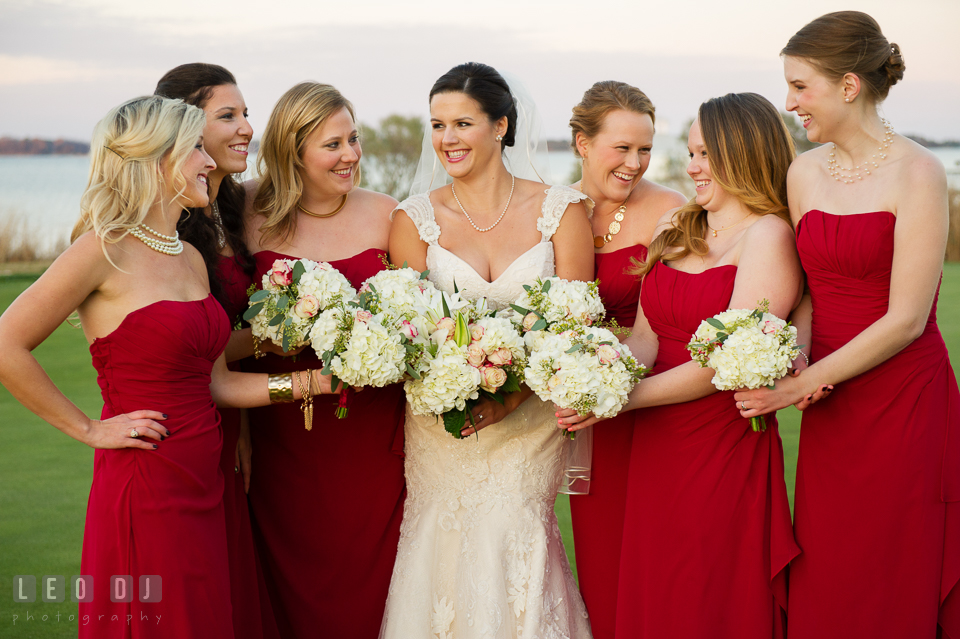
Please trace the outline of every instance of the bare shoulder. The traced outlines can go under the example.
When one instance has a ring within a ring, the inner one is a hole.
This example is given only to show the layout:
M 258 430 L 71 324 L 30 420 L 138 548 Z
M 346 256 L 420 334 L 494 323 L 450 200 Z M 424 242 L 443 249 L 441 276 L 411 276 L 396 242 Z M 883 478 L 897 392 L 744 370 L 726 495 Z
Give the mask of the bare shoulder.
M 351 196 L 355 198 L 357 202 L 362 204 L 365 209 L 373 213 L 378 214 L 388 215 L 397 208 L 398 201 L 389 195 L 358 187 L 351 192 Z
M 780 245 L 785 243 L 794 244 L 795 240 L 794 231 L 790 223 L 774 214 L 768 214 L 762 216 L 747 229 L 743 238 L 749 243 L 766 243 Z
M 678 208 L 684 205 L 688 199 L 682 194 L 675 190 L 648 180 L 642 179 L 638 188 L 643 188 L 639 194 L 645 205 L 661 210 L 669 210 Z
M 928 184 L 933 182 L 946 184 L 946 174 L 944 166 L 934 153 L 911 139 L 905 137 L 896 141 L 904 143 L 904 150 L 901 159 L 901 176 L 907 179 L 910 183 L 915 185 L 918 180 Z

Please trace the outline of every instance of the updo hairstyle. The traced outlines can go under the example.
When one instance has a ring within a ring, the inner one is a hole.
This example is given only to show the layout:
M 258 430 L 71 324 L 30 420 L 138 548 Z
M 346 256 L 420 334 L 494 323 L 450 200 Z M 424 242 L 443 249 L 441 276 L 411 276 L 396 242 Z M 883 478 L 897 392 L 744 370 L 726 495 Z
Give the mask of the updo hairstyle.
M 71 234 L 71 242 L 92 229 L 102 243 L 106 255 L 106 244 L 116 243 L 145 220 L 150 210 L 163 194 L 164 188 L 160 162 L 165 162 L 173 184 L 169 185 L 180 196 L 188 187 L 181 170 L 197 145 L 205 125 L 205 116 L 202 110 L 178 100 L 168 99 L 157 96 L 146 96 L 129 100 L 110 110 L 94 129 L 90 151 L 91 161 L 88 184 L 80 200 L 81 215 Z
M 752 93 L 733 93 L 704 102 L 699 108 L 698 119 L 714 183 L 729 195 L 738 199 L 755 215 L 775 215 L 790 223 L 787 202 L 787 172 L 795 156 L 795 147 L 782 118 L 775 107 L 763 97 Z M 708 229 L 707 212 L 692 199 L 674 213 L 671 227 L 663 231 L 650 244 L 647 261 L 630 271 L 641 276 L 649 272 L 657 262 L 679 260 L 691 254 L 702 256 L 708 254 L 709 248 L 705 239 Z
M 576 137 L 578 132 L 590 139 L 597 135 L 602 128 L 605 117 L 610 112 L 617 109 L 649 116 L 655 125 L 655 107 L 649 98 L 639 89 L 626 83 L 615 81 L 602 81 L 596 83 L 584 93 L 582 100 L 573 109 L 573 114 L 569 122 L 572 132 L 571 146 L 577 157 L 581 157 L 576 145 Z
M 837 82 L 847 73 L 857 74 L 869 99 L 874 102 L 882 102 L 887 96 L 890 88 L 903 78 L 905 65 L 898 45 L 887 40 L 876 21 L 869 15 L 856 11 L 842 11 L 823 15 L 804 26 L 792 37 L 780 54 L 804 59 L 832 81 Z
M 430 101 L 436 94 L 447 93 L 462 93 L 475 100 L 492 123 L 506 116 L 508 123 L 507 130 L 501 141 L 501 149 L 514 146 L 518 115 L 514 98 L 506 81 L 493 67 L 478 62 L 468 62 L 455 67 L 439 78 L 432 87 L 429 95 Z

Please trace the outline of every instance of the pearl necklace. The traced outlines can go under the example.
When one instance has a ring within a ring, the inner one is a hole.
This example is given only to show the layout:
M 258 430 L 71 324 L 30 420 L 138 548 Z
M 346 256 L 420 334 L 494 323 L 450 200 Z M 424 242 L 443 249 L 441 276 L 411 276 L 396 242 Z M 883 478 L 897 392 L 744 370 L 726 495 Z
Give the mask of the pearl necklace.
M 511 175 L 512 179 L 511 189 L 505 206 L 499 217 L 494 224 L 484 229 L 482 229 L 475 224 L 460 202 L 456 194 L 453 183 L 451 183 L 451 189 L 456 202 L 463 213 L 471 225 L 479 232 L 486 232 L 491 230 L 501 222 L 510 204 L 514 190 L 515 184 L 515 176 Z
M 179 233 L 176 231 L 174 236 L 168 236 L 154 230 L 145 224 L 130 229 L 130 233 L 149 247 L 154 250 L 161 253 L 174 256 L 181 254 L 183 250 L 183 244 L 179 237 Z M 151 237 L 144 233 L 145 230 L 157 237 Z
M 212 216 L 216 229 L 218 249 L 223 249 L 226 244 L 226 239 L 222 220 L 216 200 L 210 202 Z
M 869 159 L 851 168 L 846 168 L 839 165 L 835 157 L 836 143 L 832 143 L 832 149 L 827 163 L 829 173 L 837 181 L 847 184 L 852 184 L 856 180 L 862 180 L 863 176 L 860 172 L 862 168 L 864 174 L 870 175 L 871 171 L 866 166 L 871 165 L 875 170 L 879 166 L 878 162 L 886 159 L 887 155 L 884 151 L 893 143 L 894 129 L 887 119 L 880 118 L 885 128 L 885 133 L 877 152 L 871 155 Z

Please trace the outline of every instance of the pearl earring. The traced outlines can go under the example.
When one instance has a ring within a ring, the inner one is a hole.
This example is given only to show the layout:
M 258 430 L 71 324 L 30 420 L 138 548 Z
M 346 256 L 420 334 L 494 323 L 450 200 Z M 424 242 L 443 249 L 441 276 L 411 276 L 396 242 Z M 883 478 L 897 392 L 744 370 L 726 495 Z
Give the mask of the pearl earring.
M 849 103 L 850 102 L 850 98 L 845 98 L 845 102 Z
M 500 135 L 498 134 L 495 139 L 496 139 L 497 143 L 498 142 L 502 141 L 503 138 L 502 135 Z

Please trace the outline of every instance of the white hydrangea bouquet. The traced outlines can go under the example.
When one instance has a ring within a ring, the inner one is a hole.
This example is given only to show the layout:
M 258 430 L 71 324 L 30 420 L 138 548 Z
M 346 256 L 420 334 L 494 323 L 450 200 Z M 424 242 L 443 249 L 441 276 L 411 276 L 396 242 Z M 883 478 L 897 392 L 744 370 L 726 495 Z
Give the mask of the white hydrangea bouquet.
M 571 408 L 582 414 L 592 413 L 598 417 L 611 417 L 619 413 L 627 401 L 630 391 L 650 370 L 638 363 L 627 346 L 620 343 L 613 331 L 597 326 L 578 325 L 559 333 L 547 332 L 529 357 L 528 364 L 524 372 L 527 385 L 544 401 L 552 402 L 562 408 Z
M 306 259 L 276 259 L 268 272 L 263 275 L 259 291 L 252 284 L 249 293 L 249 306 L 242 318 L 250 323 L 254 337 L 264 341 L 269 340 L 280 346 L 286 352 L 306 344 L 317 315 L 327 309 L 357 298 L 357 294 L 347 279 L 330 264 Z
M 355 299 L 347 298 L 317 315 L 309 336 L 310 342 L 324 366 L 321 373 L 333 375 L 331 382 L 334 387 L 341 381 L 351 387 L 381 387 L 401 381 L 407 369 L 407 354 L 416 350 L 412 339 L 418 335 L 418 318 L 424 305 L 423 291 L 434 286 L 422 274 L 408 268 L 381 271 L 365 281 Z M 349 408 L 342 401 L 337 410 L 338 417 L 346 417 Z
M 503 403 L 503 394 L 519 391 L 526 359 L 524 342 L 513 323 L 505 318 L 496 317 L 483 297 L 470 304 L 456 293 L 449 295 L 431 287 L 421 291 L 418 307 L 423 312 L 404 326 L 411 338 L 407 350 L 406 370 L 409 376 L 404 387 L 413 414 L 442 416 L 445 430 L 458 439 L 468 420 L 473 424 L 472 409 L 481 398 L 488 398 Z
M 754 310 L 744 309 L 730 309 L 705 320 L 700 324 L 687 346 L 693 360 L 699 363 L 701 367 L 710 367 L 716 372 L 711 381 L 718 390 L 753 389 L 764 387 L 772 387 L 775 381 L 787 375 L 794 359 L 799 356 L 800 348 L 796 342 L 797 330 L 789 323 L 769 313 L 769 300 L 762 300 Z M 750 420 L 753 430 L 760 433 L 767 428 L 763 415 Z
M 544 279 L 538 278 L 534 285 L 524 285 L 525 293 L 511 305 L 512 312 L 511 319 L 521 329 L 528 352 L 535 352 L 548 332 L 556 334 L 580 326 L 588 327 L 603 321 L 605 310 L 599 294 L 597 282 L 568 281 L 555 276 Z

